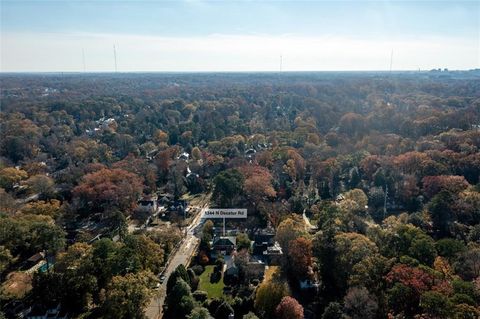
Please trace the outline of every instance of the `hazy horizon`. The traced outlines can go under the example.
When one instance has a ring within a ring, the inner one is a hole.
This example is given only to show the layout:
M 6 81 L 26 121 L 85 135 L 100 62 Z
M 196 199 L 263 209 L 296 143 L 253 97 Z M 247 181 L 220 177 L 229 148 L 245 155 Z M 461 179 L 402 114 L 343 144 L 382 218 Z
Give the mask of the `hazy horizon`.
M 234 71 L 227 70 L 215 71 L 203 70 L 195 71 L 126 71 L 47 71 L 0 71 L 0 74 L 7 75 L 11 74 L 14 75 L 34 75 L 38 74 L 55 75 L 61 74 L 66 75 L 106 75 L 151 74 L 176 74 L 180 75 L 185 74 L 185 75 L 194 74 L 283 74 L 287 75 L 292 74 L 317 73 L 366 73 L 391 74 L 424 73 L 434 71 L 463 72 L 467 72 L 480 70 L 480 68 L 468 69 L 431 68 L 433 69 L 407 70 L 346 70 L 285 70 L 281 71 L 269 70 L 256 70 Z
M 262 72 L 289 71 L 389 71 L 408 71 L 437 69 L 468 70 L 480 67 L 480 4 L 476 1 L 318 1 L 314 2 L 244 1 L 225 2 L 219 1 L 98 1 L 7 1 L 1 1 L 1 72 L 115 72 L 114 44 L 116 48 L 118 72 Z

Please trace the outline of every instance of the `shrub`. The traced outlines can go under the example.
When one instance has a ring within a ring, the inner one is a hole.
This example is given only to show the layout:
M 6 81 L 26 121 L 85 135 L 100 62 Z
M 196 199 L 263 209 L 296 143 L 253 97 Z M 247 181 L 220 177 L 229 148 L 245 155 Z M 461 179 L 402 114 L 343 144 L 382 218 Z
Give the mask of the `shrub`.
M 203 266 L 201 265 L 194 265 L 196 266 L 192 266 L 191 268 L 193 271 L 197 276 L 201 275 L 204 271 L 205 270 Z
M 221 272 L 215 271 L 210 275 L 210 282 L 213 283 L 217 283 L 221 278 Z
M 475 302 L 473 298 L 466 294 L 456 294 L 451 298 L 451 302 L 456 305 L 461 304 L 466 304 L 471 306 L 475 306 Z
M 194 299 L 199 302 L 204 302 L 208 297 L 208 293 L 204 291 L 198 290 L 194 292 L 193 291 L 193 295 L 192 293 Z

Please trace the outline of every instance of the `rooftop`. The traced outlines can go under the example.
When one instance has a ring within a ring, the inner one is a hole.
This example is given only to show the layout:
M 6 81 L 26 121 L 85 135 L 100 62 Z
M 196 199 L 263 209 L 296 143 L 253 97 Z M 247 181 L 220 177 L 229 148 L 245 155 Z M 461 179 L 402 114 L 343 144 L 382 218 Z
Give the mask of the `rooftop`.
M 230 236 L 224 236 L 226 237 L 220 236 L 222 237 L 215 237 L 213 240 L 213 245 L 231 245 L 236 246 L 236 237 Z

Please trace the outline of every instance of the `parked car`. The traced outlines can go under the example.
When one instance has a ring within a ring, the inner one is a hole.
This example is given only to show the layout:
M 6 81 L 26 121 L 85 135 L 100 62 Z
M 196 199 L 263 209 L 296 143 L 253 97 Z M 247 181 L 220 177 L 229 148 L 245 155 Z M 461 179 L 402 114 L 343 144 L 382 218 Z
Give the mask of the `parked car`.
M 165 275 L 161 275 L 159 278 L 160 282 L 160 284 L 163 284 L 164 280 L 165 282 L 166 276 Z

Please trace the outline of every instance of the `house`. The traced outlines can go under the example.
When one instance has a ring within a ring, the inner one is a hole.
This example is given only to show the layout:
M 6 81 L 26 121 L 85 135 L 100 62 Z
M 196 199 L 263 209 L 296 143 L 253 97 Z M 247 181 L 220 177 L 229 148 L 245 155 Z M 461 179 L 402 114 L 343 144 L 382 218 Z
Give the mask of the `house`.
M 278 265 L 283 254 L 282 249 L 279 244 L 279 243 L 275 241 L 275 232 L 272 226 L 268 226 L 267 228 L 257 230 L 254 234 L 253 251 L 253 255 L 261 259 L 265 262 L 271 265 Z
M 239 268 L 235 265 L 234 260 L 234 258 L 230 256 L 225 256 L 225 261 L 224 282 L 227 283 L 235 283 L 238 281 L 239 273 Z
M 114 118 L 110 118 L 104 119 L 106 118 L 101 118 L 101 119 L 97 121 L 98 127 L 101 129 L 105 130 L 111 128 L 116 128 L 117 126 L 116 122 Z
M 267 249 L 262 252 L 263 255 L 266 262 L 270 265 L 280 265 L 281 259 L 283 255 L 283 252 L 281 247 L 279 243 L 275 241 L 275 242 L 272 246 L 268 246 Z
M 190 172 L 189 171 L 186 175 L 187 180 L 195 181 L 200 177 L 199 174 L 194 173 Z
M 188 161 L 189 160 L 189 156 L 190 156 L 188 153 L 184 152 L 182 152 L 178 157 L 177 159 L 180 160 Z
M 255 154 L 256 152 L 256 150 L 252 148 L 251 148 L 247 150 L 246 149 L 245 153 L 247 156 L 251 156 Z
M 25 305 L 24 302 L 22 302 L 18 300 L 12 300 L 4 305 L 2 309 L 7 318 L 25 318 L 27 314 L 31 312 L 32 308 L 33 307 Z
M 160 196 L 159 203 L 163 205 L 167 205 L 174 201 L 174 196 L 172 194 L 166 193 L 164 194 L 160 194 Z
M 45 258 L 45 252 L 41 251 L 43 252 L 39 252 L 33 255 L 29 258 L 27 260 L 27 265 L 31 267 L 32 266 L 36 265 L 39 262 Z
M 192 193 L 198 193 L 202 192 L 205 188 L 203 184 L 199 174 L 192 172 L 190 168 L 188 167 L 187 166 L 187 170 L 185 178 L 186 178 L 186 183 L 188 190 Z
M 275 231 L 270 225 L 265 228 L 256 230 L 254 234 L 253 233 L 254 242 L 258 243 L 262 243 L 264 242 L 270 245 L 274 243 Z
M 320 288 L 320 284 L 317 277 L 315 275 L 311 266 L 309 268 L 303 280 L 299 280 L 299 283 L 300 289 L 305 290 L 317 290 Z
M 253 238 L 253 254 L 256 255 L 262 255 L 265 250 L 274 243 L 275 232 L 273 228 L 272 227 L 268 227 L 264 229 L 259 229 L 254 233 Z
M 252 258 L 247 264 L 245 268 L 245 275 L 248 280 L 258 279 L 259 281 L 263 280 L 265 274 L 266 266 L 265 262 L 259 259 Z
M 33 273 L 39 269 L 46 264 L 45 253 L 46 252 L 38 252 L 26 260 L 25 265 L 26 269 L 26 273 Z
M 299 281 L 300 289 L 304 290 L 315 289 L 319 289 L 320 285 L 316 280 L 308 279 L 303 280 Z
M 69 318 L 66 312 L 62 310 L 62 309 L 59 303 L 55 306 L 47 307 L 43 305 L 38 305 L 33 306 L 30 312 L 26 317 L 26 319 L 54 319 L 52 318 L 61 319 L 67 319 Z
M 225 256 L 225 263 L 226 269 L 224 273 L 224 279 L 225 283 L 229 284 L 237 282 L 242 276 L 242 280 L 250 281 L 254 279 L 263 280 L 265 273 L 266 268 L 266 264 L 261 260 L 252 256 L 249 258 L 248 262 L 237 265 L 235 263 L 235 256 Z
M 190 179 L 195 179 L 199 177 L 199 174 L 193 173 L 190 168 L 191 167 L 187 167 L 187 172 L 186 177 L 187 179 L 192 178 Z
M 145 196 L 141 198 L 138 202 L 138 206 L 137 209 L 139 212 L 148 213 L 155 216 L 159 212 L 159 208 L 157 199 L 157 195 L 148 195 L 150 196 Z
M 154 159 L 158 153 L 158 149 L 156 147 L 155 149 L 148 151 L 145 155 L 146 159 L 150 161 Z
M 246 158 L 251 160 L 254 156 L 256 154 L 256 150 L 252 148 L 245 151 L 245 156 Z
M 219 236 L 214 238 L 211 247 L 212 245 L 212 250 L 223 255 L 228 255 L 233 251 L 236 249 L 236 237 L 230 236 Z
M 175 213 L 184 217 L 185 219 L 186 217 L 188 202 L 185 200 L 174 200 L 168 207 L 168 212 L 173 213 Z

